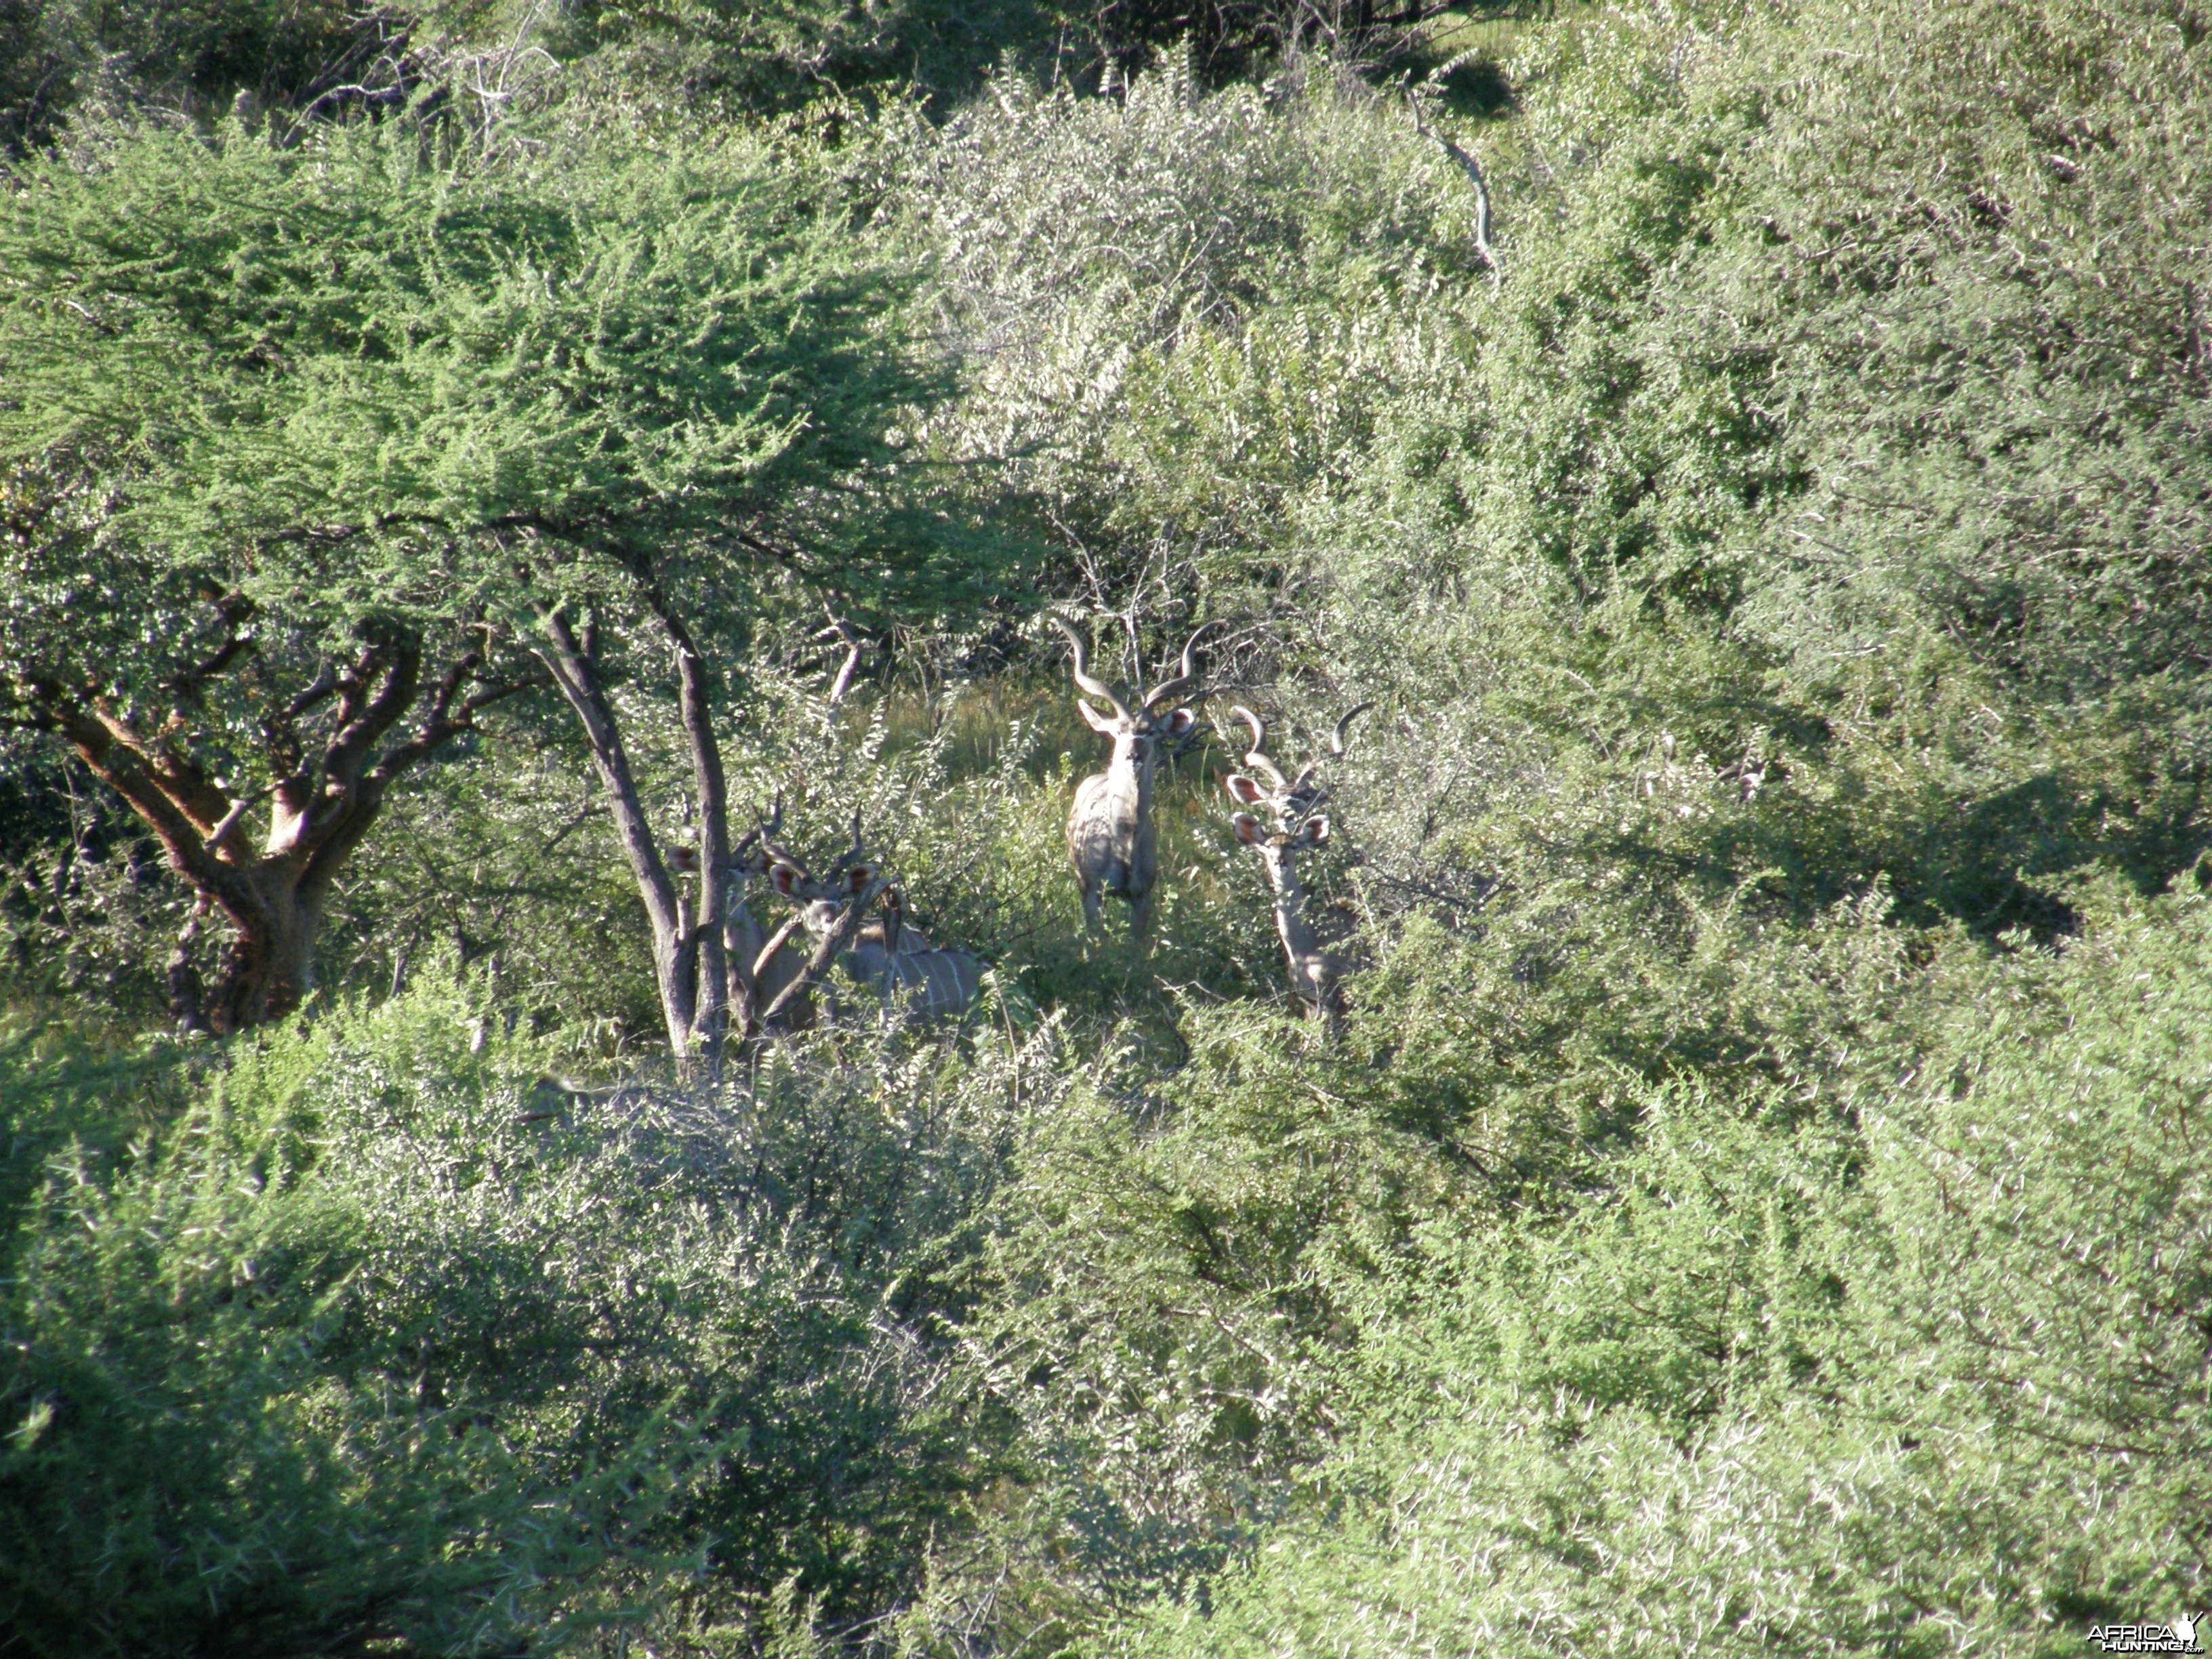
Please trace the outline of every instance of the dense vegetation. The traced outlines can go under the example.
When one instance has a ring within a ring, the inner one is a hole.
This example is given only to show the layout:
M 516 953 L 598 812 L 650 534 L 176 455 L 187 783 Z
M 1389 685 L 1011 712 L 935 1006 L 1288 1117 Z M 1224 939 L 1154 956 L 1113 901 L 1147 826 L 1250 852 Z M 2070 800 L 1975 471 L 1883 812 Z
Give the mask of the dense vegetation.
M 1637 0 L 1532 8 L 1121 4 L 32 4 L 0 21 L 0 1654 L 2079 1654 L 2093 1626 L 2167 1622 L 2212 1602 L 2212 14 L 2191 0 Z M 782 919 L 746 858 L 773 811 L 778 845 L 818 872 L 860 839 L 920 925 L 990 968 L 956 1025 L 880 1018 L 823 942 L 814 1021 L 769 1020 L 738 922 Z M 1085 932 L 1061 824 L 1105 746 L 1076 715 L 1056 616 L 1089 626 L 1097 674 L 1158 682 L 1201 622 L 1202 718 L 1159 762 L 1153 936 Z M 1340 969 L 1341 1019 L 1302 1018 L 1259 861 L 1231 830 L 1243 706 L 1330 790 L 1304 902 Z

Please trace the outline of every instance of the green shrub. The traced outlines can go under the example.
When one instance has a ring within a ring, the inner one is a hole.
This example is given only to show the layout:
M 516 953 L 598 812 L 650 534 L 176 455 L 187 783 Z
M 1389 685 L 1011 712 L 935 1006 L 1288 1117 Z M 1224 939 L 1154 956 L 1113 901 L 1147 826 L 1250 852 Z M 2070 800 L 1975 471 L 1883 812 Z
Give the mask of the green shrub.
M 2212 957 L 2212 908 L 2198 898 L 2130 908 L 2105 894 L 2107 924 L 2063 956 L 1999 959 L 1953 979 L 1936 1037 L 1911 1068 L 1810 1093 L 1727 1096 L 1682 1084 L 1649 1095 L 1645 1137 L 1601 1190 L 1565 1217 L 1439 1221 L 1427 1260 L 1372 1294 L 1340 1407 L 1358 1424 L 1303 1510 L 1215 1588 L 1214 1613 L 1164 1609 L 1131 1644 L 1143 1652 L 1427 1651 L 1434 1640 L 1514 1652 L 2075 1652 L 2089 1625 L 2193 1609 L 2205 1585 L 2206 1407 L 2212 1196 L 2191 1146 L 2205 1066 L 2203 988 Z
M 836 1622 L 876 1612 L 914 1575 L 929 1528 L 971 1480 L 975 1457 L 946 1388 L 937 1329 L 957 1274 L 960 1230 L 997 1167 L 988 1109 L 1034 1056 L 937 1082 L 924 1070 L 811 1069 L 764 1077 L 756 1092 L 719 1098 L 619 1092 L 599 1105 L 536 1078 L 535 1052 L 454 985 L 433 982 L 383 1009 L 337 1013 L 243 1051 L 191 1112 L 118 1158 L 64 1150 L 19 1212 L 4 1302 L 0 1607 L 28 1652 L 297 1652 L 375 1639 L 442 1653 L 554 1650 L 639 1619 L 750 1624 L 787 1580 Z

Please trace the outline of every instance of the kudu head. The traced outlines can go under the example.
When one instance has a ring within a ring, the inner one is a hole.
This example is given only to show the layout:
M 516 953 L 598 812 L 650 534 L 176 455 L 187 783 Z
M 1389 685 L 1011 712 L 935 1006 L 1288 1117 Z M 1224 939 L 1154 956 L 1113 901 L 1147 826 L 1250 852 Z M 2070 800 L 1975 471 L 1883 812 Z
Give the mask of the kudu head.
M 1194 653 L 1199 639 L 1215 624 L 1208 623 L 1194 631 L 1183 648 L 1176 673 L 1134 699 L 1089 673 L 1086 644 L 1074 629 L 1056 617 L 1052 621 L 1068 639 L 1072 651 L 1071 678 L 1080 693 L 1077 704 L 1087 725 L 1114 741 L 1113 764 L 1147 773 L 1158 757 L 1161 743 L 1182 738 L 1196 726 L 1195 711 L 1174 702 L 1199 681 Z M 1094 708 L 1087 697 L 1099 698 L 1108 704 L 1111 714 Z
M 725 870 L 728 902 L 733 907 L 743 903 L 753 890 L 755 883 L 767 878 L 776 862 L 798 863 L 775 839 L 780 831 L 783 808 L 780 793 L 767 820 L 756 819 L 753 825 L 732 849 Z
M 864 856 L 858 815 L 854 819 L 851 845 L 823 876 L 815 877 L 793 854 L 763 835 L 761 844 L 769 856 L 767 876 L 775 892 L 799 909 L 802 924 L 810 936 L 817 939 L 828 937 L 845 908 L 880 883 L 881 869 Z
M 881 998 L 884 1009 L 908 1024 L 920 1024 L 962 1017 L 980 994 L 986 966 L 981 957 L 939 947 L 908 927 L 903 894 L 876 863 L 863 857 L 857 817 L 852 846 L 825 876 L 813 878 L 786 854 L 771 866 L 769 878 L 777 892 L 799 908 L 800 922 L 817 945 L 817 966 L 824 960 L 821 952 L 834 947 L 842 970 Z M 880 894 L 880 912 L 873 921 L 865 921 L 854 909 L 876 902 Z M 834 992 L 829 1003 L 834 1018 L 840 1009 Z
M 1258 852 L 1267 866 L 1272 884 L 1280 891 L 1297 851 L 1326 844 L 1330 823 L 1319 811 L 1332 792 L 1316 778 L 1319 761 L 1309 762 L 1294 777 L 1287 776 L 1267 754 L 1267 727 L 1258 715 L 1240 705 L 1231 711 L 1247 724 L 1253 739 L 1243 760 L 1249 773 L 1231 773 L 1224 780 L 1224 789 L 1242 806 L 1261 810 L 1233 812 L 1231 822 L 1237 841 Z M 1346 750 L 1346 735 L 1353 720 L 1374 704 L 1361 702 L 1339 718 L 1328 744 L 1331 757 L 1341 757 Z

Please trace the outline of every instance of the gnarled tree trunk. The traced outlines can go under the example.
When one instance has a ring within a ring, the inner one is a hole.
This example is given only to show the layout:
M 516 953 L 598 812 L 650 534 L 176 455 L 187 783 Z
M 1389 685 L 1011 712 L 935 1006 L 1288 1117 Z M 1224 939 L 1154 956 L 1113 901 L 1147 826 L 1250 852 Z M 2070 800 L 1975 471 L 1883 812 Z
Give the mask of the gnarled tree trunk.
M 367 622 L 357 631 L 362 647 L 350 661 L 327 665 L 295 695 L 258 711 L 270 781 L 256 792 L 211 772 L 188 741 L 209 684 L 254 653 L 250 604 L 234 594 L 216 603 L 227 636 L 208 659 L 176 679 L 158 723 L 90 688 L 74 688 L 56 678 L 32 679 L 23 688 L 37 723 L 66 740 L 93 773 L 118 793 L 159 838 L 172 869 L 197 891 L 198 903 L 167 967 L 173 1008 L 182 1030 L 228 1036 L 291 1012 L 312 990 L 315 951 L 334 880 L 380 816 L 392 783 L 458 733 L 471 730 L 477 710 L 534 681 L 483 681 L 483 646 L 461 650 L 434 686 L 422 680 L 422 641 L 409 627 Z M 203 921 L 217 912 L 229 926 L 211 987 L 193 959 Z M 268 819 L 258 848 L 249 844 L 248 816 L 265 802 Z

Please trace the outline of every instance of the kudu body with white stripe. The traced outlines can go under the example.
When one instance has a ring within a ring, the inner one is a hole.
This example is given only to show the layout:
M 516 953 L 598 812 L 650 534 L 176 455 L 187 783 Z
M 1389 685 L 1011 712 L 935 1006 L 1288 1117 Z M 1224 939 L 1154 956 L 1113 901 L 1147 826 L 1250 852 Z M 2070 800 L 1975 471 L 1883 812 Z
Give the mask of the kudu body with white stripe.
M 1237 811 L 1231 818 L 1237 841 L 1259 854 L 1273 899 L 1277 931 L 1285 952 L 1291 988 L 1305 1012 L 1322 1018 L 1332 1038 L 1340 1031 L 1345 1010 L 1339 985 L 1343 963 L 1326 949 L 1305 911 L 1305 894 L 1297 869 L 1298 854 L 1327 842 L 1330 822 L 1317 811 L 1332 792 L 1316 779 L 1318 762 L 1309 763 L 1291 779 L 1267 754 L 1267 733 L 1265 723 L 1251 711 L 1238 706 L 1231 711 L 1249 726 L 1253 738 L 1243 762 L 1249 773 L 1231 773 L 1224 779 L 1226 791 L 1241 806 L 1261 808 L 1266 817 L 1249 811 Z M 1340 757 L 1346 751 L 1346 735 L 1352 720 L 1373 704 L 1362 702 L 1339 719 L 1329 741 L 1330 755 Z
M 1132 937 L 1141 942 L 1148 933 L 1158 860 L 1152 807 L 1154 776 L 1162 745 L 1192 731 L 1197 716 L 1191 708 L 1169 706 L 1198 681 L 1194 654 L 1198 640 L 1212 624 L 1201 626 L 1184 646 L 1176 674 L 1132 700 L 1089 673 L 1085 644 L 1073 628 L 1054 617 L 1072 646 L 1071 678 L 1079 691 L 1104 701 L 1113 712 L 1103 714 L 1080 696 L 1077 704 L 1087 724 L 1114 743 L 1108 769 L 1087 778 L 1079 786 L 1066 827 L 1067 849 L 1080 886 L 1087 927 L 1099 928 L 1103 897 L 1109 893 L 1130 904 Z
M 826 878 L 815 879 L 787 857 L 772 866 L 769 877 L 776 891 L 797 907 L 799 921 L 818 950 L 833 934 L 854 903 L 866 907 L 875 892 L 881 895 L 880 915 L 861 922 L 838 951 L 839 964 L 909 1024 L 921 1024 L 957 1019 L 973 1006 L 980 994 L 985 963 L 968 952 L 939 947 L 906 924 L 903 894 L 885 881 L 877 866 L 848 857 Z

